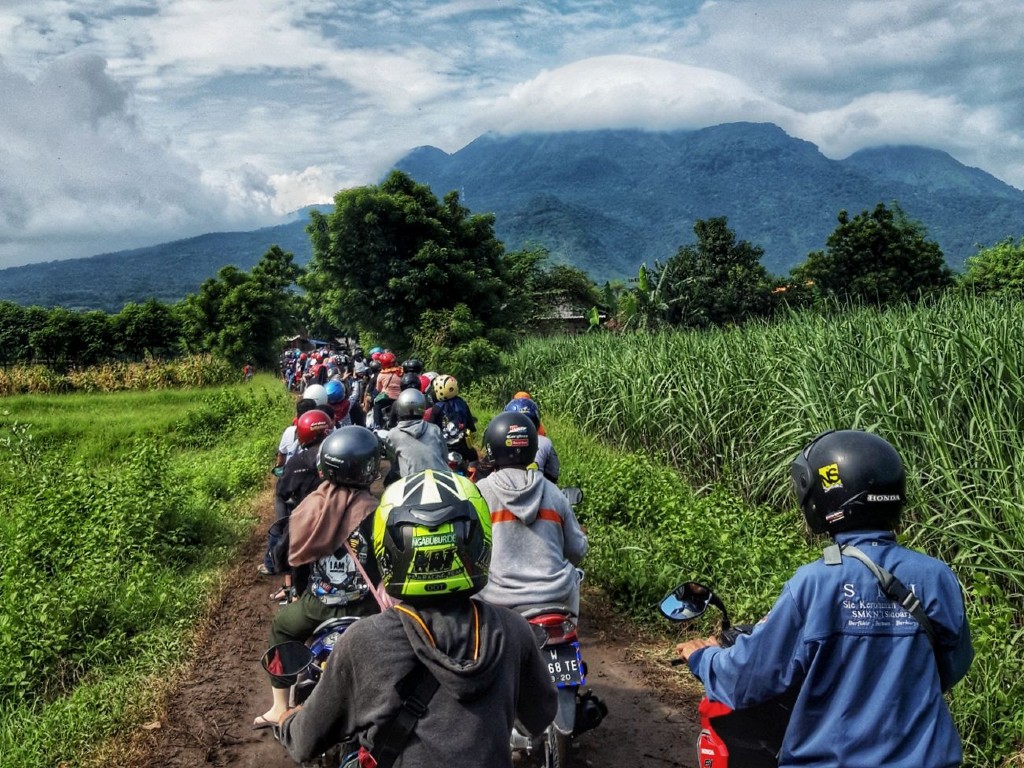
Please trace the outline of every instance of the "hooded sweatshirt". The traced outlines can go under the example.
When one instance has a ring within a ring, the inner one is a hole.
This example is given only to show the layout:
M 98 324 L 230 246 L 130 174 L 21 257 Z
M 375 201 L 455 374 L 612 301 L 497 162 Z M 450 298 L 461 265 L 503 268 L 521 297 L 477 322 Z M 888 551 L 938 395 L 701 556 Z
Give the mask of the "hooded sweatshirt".
M 441 470 L 445 471 L 449 469 L 447 461 L 447 446 L 439 427 L 420 419 L 408 419 L 399 422 L 398 426 L 389 430 L 385 441 L 389 454 L 397 460 L 400 477 L 405 477 L 427 469 Z
M 588 543 L 571 506 L 559 488 L 535 469 L 504 468 L 479 481 L 478 488 L 490 508 L 492 524 L 492 553 L 487 586 L 480 592 L 482 599 L 495 604 L 510 607 L 556 603 L 570 604 L 578 593 L 578 578 L 575 567 L 587 552 Z
M 456 600 L 439 607 L 414 609 L 406 604 L 356 622 L 343 635 L 329 658 L 325 674 L 302 709 L 281 724 L 281 741 L 296 762 L 310 760 L 333 745 L 355 735 L 364 747 L 371 748 L 379 727 L 391 721 L 402 705 L 396 686 L 421 661 L 440 683 L 394 767 L 443 768 L 453 765 L 484 768 L 511 768 L 509 737 L 516 718 L 529 732 L 540 733 L 557 712 L 557 693 L 527 621 L 514 612 L 474 600 Z

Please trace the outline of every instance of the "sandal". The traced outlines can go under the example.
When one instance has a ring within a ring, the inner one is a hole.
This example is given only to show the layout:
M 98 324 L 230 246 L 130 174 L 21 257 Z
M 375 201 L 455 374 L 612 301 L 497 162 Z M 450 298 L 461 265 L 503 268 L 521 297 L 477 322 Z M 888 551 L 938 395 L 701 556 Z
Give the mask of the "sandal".
M 261 563 L 257 569 L 257 573 L 262 576 L 271 576 L 275 574 L 275 571 L 268 568 L 265 564 Z
M 285 601 L 289 598 L 290 594 L 290 590 L 286 587 L 282 586 L 280 589 L 270 595 L 270 600 L 276 602 L 280 602 Z

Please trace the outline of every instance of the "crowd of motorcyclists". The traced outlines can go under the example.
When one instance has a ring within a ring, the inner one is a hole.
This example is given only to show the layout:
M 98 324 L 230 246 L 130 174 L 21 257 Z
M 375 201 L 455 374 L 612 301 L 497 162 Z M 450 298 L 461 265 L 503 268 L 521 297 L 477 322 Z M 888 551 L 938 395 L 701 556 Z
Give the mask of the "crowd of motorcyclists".
M 559 461 L 534 399 L 520 391 L 486 426 L 477 446 L 478 425 L 453 376 L 425 371 L 418 359 L 399 363 L 391 350 L 353 348 L 286 353 L 281 370 L 286 387 L 298 394 L 295 423 L 282 434 L 277 461 L 277 516 L 259 573 L 283 579 L 267 647 L 289 640 L 303 641 L 319 622 L 336 615 L 363 616 L 342 637 L 313 696 L 301 708 L 289 708 L 286 689 L 271 677 L 272 706 L 254 721 L 254 728 L 272 727 L 293 758 L 306 761 L 342 739 L 356 739 L 351 765 L 418 765 L 512 766 L 508 737 L 516 722 L 535 733 L 555 717 L 555 689 L 521 610 L 533 604 L 562 604 L 579 615 L 579 565 L 587 551 L 587 536 L 558 485 Z M 897 450 L 881 437 L 857 430 L 826 431 L 809 442 L 791 463 L 792 483 L 808 529 L 835 540 L 822 559 L 800 569 L 753 632 L 724 649 L 712 637 L 680 643 L 677 650 L 714 699 L 738 709 L 785 695 L 793 702 L 777 758 L 781 766 L 956 766 L 963 760 L 960 742 L 943 695 L 966 674 L 973 657 L 960 584 L 946 564 L 902 547 L 895 539 L 906 497 L 906 472 Z M 878 572 L 906 588 L 896 600 Z
M 547 664 L 541 659 L 533 633 L 518 611 L 538 603 L 563 603 L 579 614 L 578 564 L 586 552 L 587 538 L 557 484 L 559 459 L 547 436 L 538 466 L 540 410 L 524 392 L 486 426 L 480 446 L 476 446 L 477 422 L 453 375 L 426 372 L 414 358 L 399 364 L 390 349 L 291 352 L 281 363 L 285 385 L 298 394 L 295 422 L 282 432 L 276 464 L 276 514 L 259 574 L 283 579 L 271 598 L 282 603 L 271 624 L 267 647 L 305 639 L 324 621 L 337 616 L 364 616 L 347 631 L 333 652 L 323 681 L 303 707 L 289 709 L 287 677 L 270 675 L 271 707 L 254 719 L 253 728 L 271 728 L 296 760 L 310 759 L 338 740 L 354 736 L 360 748 L 353 760 L 380 765 L 394 746 L 409 677 L 428 674 L 441 688 L 430 707 L 416 719 L 416 738 L 403 742 L 401 759 L 408 764 L 430 764 L 429 754 L 473 756 L 466 764 L 511 765 L 509 735 L 515 721 L 531 731 L 543 730 L 555 715 L 555 694 Z M 477 728 L 457 739 L 446 724 L 469 717 L 488 723 L 487 738 Z

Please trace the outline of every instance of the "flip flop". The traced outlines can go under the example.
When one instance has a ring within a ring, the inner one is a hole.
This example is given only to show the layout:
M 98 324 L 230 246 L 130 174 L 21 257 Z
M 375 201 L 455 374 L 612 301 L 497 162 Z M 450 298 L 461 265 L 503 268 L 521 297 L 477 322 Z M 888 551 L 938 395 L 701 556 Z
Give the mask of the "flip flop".
M 260 730 L 275 727 L 280 723 L 268 719 L 262 715 L 255 717 L 252 727 L 252 730 Z

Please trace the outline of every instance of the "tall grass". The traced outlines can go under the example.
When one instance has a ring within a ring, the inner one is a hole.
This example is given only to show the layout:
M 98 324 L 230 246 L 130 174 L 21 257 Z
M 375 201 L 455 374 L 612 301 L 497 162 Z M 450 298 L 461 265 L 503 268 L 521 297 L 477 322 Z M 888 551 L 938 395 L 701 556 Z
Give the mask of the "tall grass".
M 86 368 L 75 368 L 63 373 L 41 365 L 0 367 L 0 396 L 37 393 L 56 394 L 75 392 L 111 392 L 131 390 L 150 391 L 167 388 L 200 387 L 232 383 L 238 379 L 238 371 L 224 359 L 206 355 L 197 355 L 173 360 L 160 360 L 148 358 L 141 362 L 114 362 Z
M 185 649 L 190 623 L 205 606 L 204 594 L 253 521 L 238 512 L 265 482 L 280 430 L 293 413 L 293 401 L 268 376 L 263 385 L 192 391 L 89 395 L 16 397 L 0 402 L 0 614 L 0 754 L 5 768 L 86 764 L 90 749 L 103 737 L 133 724 L 147 704 L 150 677 L 163 678 Z
M 965 584 L 978 658 L 968 681 L 954 694 L 954 709 L 968 745 L 970 763 L 992 766 L 1024 745 L 1024 673 L 1024 486 L 1018 480 L 1024 457 L 1024 303 L 954 297 L 926 306 L 879 311 L 864 308 L 830 316 L 795 314 L 785 321 L 716 332 L 586 336 L 524 342 L 507 361 L 508 373 L 485 382 L 479 391 L 497 403 L 525 387 L 545 408 L 618 449 L 636 451 L 673 467 L 693 488 L 728 488 L 752 505 L 791 509 L 787 466 L 798 449 L 815 434 L 827 428 L 864 428 L 881 434 L 897 445 L 909 469 L 911 502 L 905 536 L 911 544 L 951 562 Z M 756 578 L 753 555 L 735 566 Z M 671 520 L 653 525 L 668 529 Z

